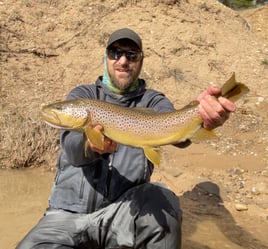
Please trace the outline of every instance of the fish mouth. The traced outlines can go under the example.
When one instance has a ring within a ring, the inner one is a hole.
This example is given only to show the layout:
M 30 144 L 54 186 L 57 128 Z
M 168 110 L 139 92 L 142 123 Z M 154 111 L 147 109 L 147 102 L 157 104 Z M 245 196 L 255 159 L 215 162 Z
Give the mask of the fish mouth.
M 41 119 L 45 121 L 45 123 L 46 123 L 51 126 L 55 128 L 67 128 L 67 127 L 61 124 L 61 121 L 57 113 L 51 110 L 42 109 L 41 115 Z

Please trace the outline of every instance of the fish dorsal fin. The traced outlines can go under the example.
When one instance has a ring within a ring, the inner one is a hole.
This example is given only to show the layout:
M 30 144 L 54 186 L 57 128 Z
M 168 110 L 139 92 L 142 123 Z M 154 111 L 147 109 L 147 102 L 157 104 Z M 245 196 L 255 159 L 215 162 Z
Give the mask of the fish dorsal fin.
M 197 130 L 194 134 L 192 138 L 189 139 L 193 142 L 199 142 L 205 140 L 217 139 L 218 138 L 215 132 L 213 131 L 215 130 L 208 130 L 204 128 L 201 128 Z
M 134 110 L 148 114 L 157 114 L 157 111 L 152 108 L 140 107 L 134 107 L 133 110 Z
M 147 147 L 142 149 L 144 149 L 144 152 L 147 159 L 153 163 L 154 165 L 159 166 L 160 162 L 160 148 L 156 147 L 157 148 L 153 147 Z
M 199 101 L 195 100 L 192 101 L 188 104 L 179 110 L 181 111 L 182 110 L 186 110 L 191 109 L 198 106 L 199 105 Z
M 227 80 L 225 84 L 221 87 L 221 96 L 222 96 L 229 99 L 229 100 L 234 101 L 238 100 L 240 97 L 249 92 L 249 88 L 243 84 L 236 81 L 235 77 L 235 73 L 233 73 L 229 80 Z

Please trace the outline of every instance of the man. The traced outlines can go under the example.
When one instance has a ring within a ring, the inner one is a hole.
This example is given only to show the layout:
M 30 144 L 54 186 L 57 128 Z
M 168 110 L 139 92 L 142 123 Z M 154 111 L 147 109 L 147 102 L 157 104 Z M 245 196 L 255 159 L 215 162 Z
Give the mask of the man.
M 19 249 L 92 248 L 124 248 L 175 249 L 180 248 L 181 238 L 181 213 L 177 196 L 163 185 L 150 183 L 150 177 L 153 171 L 153 166 L 146 158 L 141 149 L 117 144 L 106 137 L 103 151 L 96 148 L 90 142 L 85 155 L 83 134 L 75 131 L 62 131 L 61 136 L 61 151 L 58 161 L 57 173 L 49 201 L 49 207 L 44 216 L 17 247 Z M 98 78 L 95 84 L 78 86 L 69 93 L 67 99 L 84 98 L 98 99 L 132 108 L 137 106 L 142 107 L 154 108 L 157 112 L 166 112 L 174 110 L 173 104 L 161 93 L 146 88 L 145 80 L 138 78 L 142 67 L 143 61 L 142 41 L 138 34 L 128 28 L 116 30 L 109 38 L 104 57 L 104 75 Z M 228 117 L 230 112 L 235 110 L 235 105 L 223 97 L 218 99 L 212 97 L 221 91 L 217 86 L 210 86 L 198 96 L 200 113 L 204 121 L 203 126 L 209 130 L 223 124 Z M 189 145 L 190 140 L 177 146 L 182 147 Z M 96 125 L 95 129 L 102 131 L 103 127 Z

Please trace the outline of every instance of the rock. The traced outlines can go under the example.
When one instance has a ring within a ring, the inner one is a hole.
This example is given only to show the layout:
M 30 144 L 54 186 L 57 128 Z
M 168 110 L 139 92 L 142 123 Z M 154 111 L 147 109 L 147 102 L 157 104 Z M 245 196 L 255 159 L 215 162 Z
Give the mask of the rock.
M 248 206 L 244 204 L 238 203 L 234 205 L 236 206 L 235 207 L 237 211 L 247 211 L 248 210 Z

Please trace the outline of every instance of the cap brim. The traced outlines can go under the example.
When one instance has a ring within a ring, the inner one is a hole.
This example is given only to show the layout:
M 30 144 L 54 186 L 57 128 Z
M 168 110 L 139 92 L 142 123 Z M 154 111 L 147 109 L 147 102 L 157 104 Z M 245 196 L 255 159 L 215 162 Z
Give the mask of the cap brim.
M 128 39 L 132 41 L 137 45 L 139 49 L 142 49 L 142 44 L 141 39 L 137 33 L 132 30 L 127 28 L 122 28 L 124 29 L 120 29 L 112 33 L 107 43 L 107 48 L 115 42 L 122 39 Z

